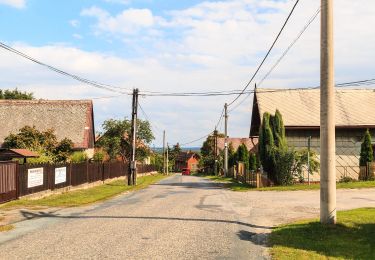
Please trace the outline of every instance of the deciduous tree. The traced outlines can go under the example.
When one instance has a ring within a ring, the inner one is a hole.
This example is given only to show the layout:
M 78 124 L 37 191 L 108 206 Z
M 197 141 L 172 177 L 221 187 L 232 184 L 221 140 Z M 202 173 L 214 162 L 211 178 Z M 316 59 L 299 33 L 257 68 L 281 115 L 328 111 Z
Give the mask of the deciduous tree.
M 116 159 L 119 155 L 123 161 L 128 161 L 129 157 L 130 157 L 132 144 L 131 143 L 131 121 L 127 119 L 121 120 L 110 119 L 105 121 L 102 126 L 104 132 L 97 143 L 97 147 L 102 147 L 107 153 L 111 159 Z M 145 158 L 150 154 L 150 150 L 148 146 L 154 138 L 149 122 L 142 120 L 137 120 L 137 130 L 136 152 L 136 156 L 137 160 L 141 160 Z

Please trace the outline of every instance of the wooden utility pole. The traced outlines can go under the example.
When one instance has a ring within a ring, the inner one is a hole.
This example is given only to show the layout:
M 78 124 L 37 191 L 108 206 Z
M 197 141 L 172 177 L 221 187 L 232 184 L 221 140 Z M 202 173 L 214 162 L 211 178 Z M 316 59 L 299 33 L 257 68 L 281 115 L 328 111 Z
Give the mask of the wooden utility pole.
M 167 142 L 166 157 L 166 173 L 168 176 L 169 172 L 169 145 Z
M 128 181 L 128 185 L 136 185 L 137 180 L 136 171 L 136 156 L 135 158 L 136 153 L 136 149 L 137 129 L 137 118 L 138 98 L 138 89 L 134 89 L 133 91 L 132 110 L 132 118 L 131 135 L 132 141 L 131 158 L 129 166 Z
M 218 158 L 217 154 L 218 156 L 217 151 L 217 137 L 218 133 L 215 127 L 214 134 L 214 174 L 217 175 L 217 156 Z
M 320 193 L 320 220 L 322 224 L 336 224 L 336 186 L 335 153 L 335 99 L 334 76 L 334 55 L 333 32 L 333 0 L 321 0 L 321 83 L 320 96 L 321 100 L 320 123 L 321 124 L 320 131 L 321 160 Z
M 162 151 L 163 155 L 163 174 L 164 174 L 166 173 L 165 168 L 165 162 L 166 164 L 165 155 L 165 141 L 166 137 L 165 139 L 166 134 L 165 133 L 165 129 L 163 132 L 163 147 Z
M 225 115 L 224 117 L 225 119 L 225 133 L 224 150 L 224 177 L 226 177 L 228 173 L 228 117 L 227 110 L 228 106 L 226 102 L 224 107 L 225 111 Z

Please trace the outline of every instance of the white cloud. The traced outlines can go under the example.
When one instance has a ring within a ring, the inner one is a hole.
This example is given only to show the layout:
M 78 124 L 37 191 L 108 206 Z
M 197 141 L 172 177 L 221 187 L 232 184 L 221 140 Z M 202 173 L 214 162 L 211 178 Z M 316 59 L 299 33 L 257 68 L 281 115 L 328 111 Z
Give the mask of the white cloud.
M 21 45 L 15 45 L 30 55 L 63 69 L 90 79 L 128 88 L 137 87 L 141 90 L 166 91 L 199 91 L 241 89 L 249 79 L 277 33 L 291 8 L 293 1 L 259 0 L 236 0 L 217 2 L 205 2 L 184 10 L 174 11 L 162 17 L 156 16 L 148 9 L 127 9 L 117 14 L 112 14 L 105 10 L 95 7 L 83 10 L 81 15 L 95 17 L 95 29 L 103 37 L 112 39 L 136 39 L 125 43 L 130 48 L 135 44 L 141 54 L 136 58 L 123 58 L 96 52 L 88 52 L 65 46 L 52 46 L 36 47 Z M 375 1 L 367 0 L 355 2 L 348 0 L 335 1 L 335 28 L 336 80 L 340 82 L 361 79 L 373 78 L 373 60 L 375 60 L 375 32 L 370 25 L 375 23 L 375 16 L 371 13 L 375 8 Z M 162 129 L 168 129 L 168 142 L 186 142 L 202 136 L 212 130 L 218 119 L 224 103 L 229 101 L 234 97 L 196 98 L 163 98 L 141 97 L 140 102 L 151 119 Z M 99 96 L 110 96 L 114 94 L 82 85 L 8 54 L 1 52 L 0 69 L 2 73 L 1 88 L 18 86 L 22 89 L 35 91 L 38 97 L 53 98 L 85 98 Z M 261 87 L 303 87 L 319 85 L 319 17 Z M 273 64 L 302 28 L 319 5 L 319 0 L 301 2 L 282 36 L 255 81 L 256 83 Z M 95 100 L 95 119 L 98 126 L 105 118 L 130 116 L 131 100 L 126 96 L 113 99 Z M 251 109 L 251 99 L 247 99 L 229 118 L 229 132 L 231 136 L 246 136 L 249 132 Z M 152 44 L 145 45 L 145 35 L 149 40 Z
M 70 20 L 69 23 L 72 27 L 78 28 L 80 25 L 80 21 L 76 20 Z
M 146 9 L 127 9 L 123 11 L 115 16 L 111 16 L 109 13 L 104 10 L 94 6 L 88 9 L 82 10 L 81 15 L 85 16 L 89 16 L 97 18 L 98 22 L 95 27 L 100 32 L 107 32 L 113 34 L 119 33 L 124 34 L 134 34 L 139 32 L 140 30 L 150 28 L 155 25 L 155 18 L 150 10 Z
M 72 35 L 74 38 L 79 40 L 83 39 L 83 36 L 79 34 L 76 33 Z
M 0 4 L 8 5 L 13 7 L 16 8 L 25 8 L 26 6 L 26 0 L 0 0 Z

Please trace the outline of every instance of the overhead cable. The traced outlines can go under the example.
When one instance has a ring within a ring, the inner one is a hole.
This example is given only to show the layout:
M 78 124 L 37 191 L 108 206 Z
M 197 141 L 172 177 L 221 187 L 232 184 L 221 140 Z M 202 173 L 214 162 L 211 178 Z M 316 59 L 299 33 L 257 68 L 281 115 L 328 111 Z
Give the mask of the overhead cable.
M 251 78 L 238 96 L 227 105 L 230 106 L 239 99 L 239 97 L 243 95 L 256 76 L 266 60 L 274 47 L 279 38 L 287 24 L 295 9 L 299 2 L 299 0 L 297 0 L 294 5 L 283 25 L 281 29 L 277 35 L 271 46 L 260 64 Z
M 4 49 L 20 56 L 46 68 L 50 70 L 60 74 L 71 78 L 75 80 L 100 89 L 108 90 L 108 91 L 131 95 L 131 93 L 125 92 L 118 90 L 114 89 L 118 87 L 116 87 L 106 84 L 101 83 L 84 78 L 67 72 L 50 65 L 49 65 L 34 58 L 24 53 L 9 46 L 4 43 L 0 42 L 0 48 Z

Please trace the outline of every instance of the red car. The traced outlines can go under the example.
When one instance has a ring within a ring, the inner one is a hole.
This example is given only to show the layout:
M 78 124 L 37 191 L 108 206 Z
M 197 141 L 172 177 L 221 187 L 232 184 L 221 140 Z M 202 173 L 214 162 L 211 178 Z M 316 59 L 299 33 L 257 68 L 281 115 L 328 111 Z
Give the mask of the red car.
M 182 169 L 182 175 L 190 175 L 190 170 L 191 169 L 186 168 Z

